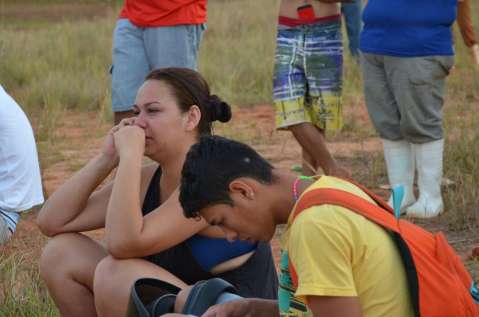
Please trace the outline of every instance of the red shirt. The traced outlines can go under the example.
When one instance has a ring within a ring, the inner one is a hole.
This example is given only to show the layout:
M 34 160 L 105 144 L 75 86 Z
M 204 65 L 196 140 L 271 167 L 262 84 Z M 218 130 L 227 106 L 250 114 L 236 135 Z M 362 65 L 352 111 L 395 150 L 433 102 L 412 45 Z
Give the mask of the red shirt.
M 120 14 L 120 18 L 128 18 L 134 25 L 142 27 L 161 26 L 169 26 L 183 24 L 200 24 L 206 22 L 207 8 L 207 0 L 125 0 L 124 5 Z

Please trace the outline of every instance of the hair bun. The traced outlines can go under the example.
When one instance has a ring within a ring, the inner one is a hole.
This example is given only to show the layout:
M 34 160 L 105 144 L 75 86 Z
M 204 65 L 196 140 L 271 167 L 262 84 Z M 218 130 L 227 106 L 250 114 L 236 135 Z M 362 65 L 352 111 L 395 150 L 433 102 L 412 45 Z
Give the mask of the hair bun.
M 211 107 L 211 121 L 215 121 L 217 120 L 221 122 L 228 122 L 231 118 L 232 117 L 231 108 L 228 103 L 227 103 L 222 100 L 216 95 L 211 95 L 209 99 Z

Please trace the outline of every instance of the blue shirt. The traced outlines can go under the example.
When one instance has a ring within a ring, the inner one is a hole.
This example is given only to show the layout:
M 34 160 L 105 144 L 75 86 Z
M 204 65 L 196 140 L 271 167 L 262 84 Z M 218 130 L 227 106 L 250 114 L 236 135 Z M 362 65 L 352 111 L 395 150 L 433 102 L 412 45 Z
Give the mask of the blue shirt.
M 451 27 L 456 18 L 457 0 L 369 0 L 364 10 L 363 15 L 364 28 L 361 34 L 360 46 L 361 52 L 383 55 L 406 57 L 435 56 L 435 55 L 448 56 L 454 55 L 452 43 L 452 31 Z

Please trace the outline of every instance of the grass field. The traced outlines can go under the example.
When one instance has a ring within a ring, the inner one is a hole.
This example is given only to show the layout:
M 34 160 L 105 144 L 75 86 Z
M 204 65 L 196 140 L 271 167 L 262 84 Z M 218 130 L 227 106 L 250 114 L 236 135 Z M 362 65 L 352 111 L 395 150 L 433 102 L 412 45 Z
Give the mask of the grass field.
M 47 193 L 51 193 L 63 180 L 86 161 L 109 126 L 111 121 L 109 68 L 111 63 L 111 37 L 121 1 L 0 0 L 0 82 L 25 109 L 34 126 Z M 239 118 L 230 125 L 217 126 L 217 132 L 252 144 L 275 164 L 286 168 L 297 161 L 297 146 L 287 137 L 274 131 L 269 120 L 271 113 L 253 105 L 271 105 L 271 82 L 273 61 L 277 0 L 210 0 L 208 29 L 201 47 L 199 66 L 201 72 L 211 84 L 213 92 L 233 104 Z M 448 80 L 448 94 L 445 109 L 445 125 L 447 136 L 445 159 L 445 176 L 454 181 L 455 185 L 444 188 L 444 194 L 447 212 L 438 221 L 420 223 L 428 228 L 445 230 L 456 248 L 462 252 L 472 244 L 479 242 L 479 168 L 479 70 L 472 67 L 470 58 L 455 28 L 456 37 L 457 63 Z M 46 240 L 35 229 L 32 213 L 26 217 L 17 238 L 6 248 L 0 249 L 0 316 L 58 316 L 57 312 L 38 274 L 37 261 L 39 253 Z M 375 133 L 366 115 L 359 68 L 346 56 L 344 75 L 344 111 L 345 127 L 341 133 L 329 136 L 331 147 L 337 158 L 351 168 L 355 177 L 367 185 L 373 187 L 386 182 L 381 150 Z M 479 3 L 473 3 L 476 25 L 479 26 Z M 470 262 L 469 266 L 477 272 L 477 263 Z M 60 166 L 64 172 L 60 175 L 56 174 Z M 71 150 L 77 145 L 77 153 Z

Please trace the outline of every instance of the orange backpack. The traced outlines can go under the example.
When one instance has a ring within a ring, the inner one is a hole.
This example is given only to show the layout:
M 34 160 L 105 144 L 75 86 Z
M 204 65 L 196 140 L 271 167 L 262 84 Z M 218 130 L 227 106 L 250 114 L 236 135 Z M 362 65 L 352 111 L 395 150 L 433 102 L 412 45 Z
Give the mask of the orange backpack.
M 293 221 L 303 211 L 311 207 L 327 204 L 341 206 L 359 214 L 374 222 L 389 231 L 399 251 L 405 269 L 411 296 L 412 304 L 416 317 L 479 317 L 479 306 L 475 302 L 470 292 L 473 281 L 459 257 L 448 243 L 443 233 L 433 234 L 407 221 L 395 218 L 391 207 L 379 197 L 359 184 L 355 184 L 373 199 L 378 205 L 372 203 L 360 197 L 342 190 L 327 188 L 313 189 L 303 194 L 298 201 L 293 212 Z M 290 260 L 289 267 L 291 276 L 294 286 L 298 283 L 297 275 Z

